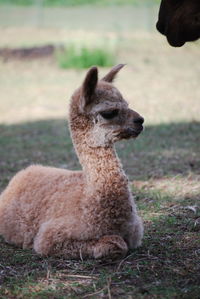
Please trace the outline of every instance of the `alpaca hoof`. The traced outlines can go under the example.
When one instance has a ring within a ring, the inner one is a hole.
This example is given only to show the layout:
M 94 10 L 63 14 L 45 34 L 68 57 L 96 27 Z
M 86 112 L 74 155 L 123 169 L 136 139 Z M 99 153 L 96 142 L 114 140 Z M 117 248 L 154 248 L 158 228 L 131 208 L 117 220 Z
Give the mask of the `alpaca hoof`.
M 128 250 L 127 244 L 125 242 L 120 236 L 114 235 L 109 235 L 101 238 L 95 246 L 94 249 L 94 257 L 95 259 L 106 258 L 116 259 L 121 258 L 125 256 Z

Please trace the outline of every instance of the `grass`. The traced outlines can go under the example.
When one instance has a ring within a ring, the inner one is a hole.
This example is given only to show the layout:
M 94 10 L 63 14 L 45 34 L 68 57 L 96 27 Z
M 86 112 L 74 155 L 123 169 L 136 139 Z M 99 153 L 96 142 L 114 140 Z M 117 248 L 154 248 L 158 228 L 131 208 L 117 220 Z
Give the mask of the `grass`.
M 48 294 L 49 298 L 89 298 L 93 293 L 93 298 L 108 298 L 109 294 L 114 298 L 127 298 L 128 295 L 132 298 L 198 298 L 199 294 L 199 268 L 198 259 L 199 255 L 198 250 L 200 244 L 196 229 L 194 229 L 195 218 L 200 216 L 189 211 L 176 209 L 178 210 L 173 213 L 169 210 L 165 217 L 157 217 L 157 219 L 146 222 L 146 233 L 142 247 L 129 254 L 127 258 L 123 260 L 114 262 L 110 261 L 87 261 L 81 262 L 50 258 L 41 258 L 28 251 L 24 251 L 3 245 L 1 249 L 1 254 L 5 255 L 4 249 L 7 253 L 7 261 L 5 269 L 2 265 L 2 277 L 4 282 L 0 292 L 2 298 L 9 296 L 6 298 L 45 298 Z M 149 207 L 147 202 L 146 211 Z M 13 250 L 14 256 L 19 258 L 13 258 Z
M 22 250 L 6 244 L 1 240 L 0 254 L 1 280 L 0 298 L 80 298 L 109 298 L 110 294 L 114 298 L 126 298 L 130 296 L 137 298 L 198 298 L 200 289 L 199 284 L 200 275 L 199 248 L 200 244 L 199 235 L 200 226 L 199 189 L 199 167 L 193 168 L 186 163 L 190 156 L 191 152 L 199 151 L 200 144 L 195 144 L 199 134 L 200 123 L 186 123 L 178 125 L 170 124 L 168 128 L 170 137 L 164 136 L 170 143 L 178 135 L 180 139 L 173 148 L 176 158 L 165 161 L 165 148 L 159 141 L 160 137 L 158 132 L 162 132 L 162 125 L 153 126 L 147 126 L 146 131 L 137 142 L 119 143 L 117 147 L 126 170 L 130 176 L 137 204 L 145 224 L 145 235 L 142 247 L 129 253 L 127 259 L 116 261 L 73 261 L 60 258 L 42 258 L 29 250 Z M 0 125 L 1 185 L 2 190 L 13 175 L 20 169 L 32 163 L 39 163 L 75 169 L 80 167 L 75 155 L 65 120 L 48 120 L 12 125 Z M 134 169 L 130 172 L 130 153 L 129 146 L 134 147 L 136 158 L 140 160 Z M 156 161 L 159 152 L 160 169 L 164 172 L 156 174 L 156 167 L 152 161 Z M 155 173 L 155 177 L 150 179 L 148 172 L 142 174 L 145 168 Z M 186 165 L 182 165 L 182 158 L 180 152 L 180 148 L 185 151 L 185 160 Z M 190 149 L 184 141 L 184 137 L 190 137 Z M 184 136 L 179 134 L 181 127 L 184 132 Z M 143 147 L 142 157 L 139 157 L 141 147 Z M 156 143 L 158 148 L 150 147 Z M 197 157 L 195 164 L 200 162 Z M 151 148 L 151 156 L 148 155 Z M 146 144 L 150 144 L 148 148 Z
M 111 66 L 115 64 L 115 56 L 106 48 L 89 48 L 86 46 L 80 46 L 78 50 L 75 46 L 71 46 L 62 52 L 57 53 L 57 57 L 59 66 L 62 68 L 66 69 L 70 68 L 81 69 L 88 68 L 92 66 L 97 65 L 95 66 L 107 67 Z

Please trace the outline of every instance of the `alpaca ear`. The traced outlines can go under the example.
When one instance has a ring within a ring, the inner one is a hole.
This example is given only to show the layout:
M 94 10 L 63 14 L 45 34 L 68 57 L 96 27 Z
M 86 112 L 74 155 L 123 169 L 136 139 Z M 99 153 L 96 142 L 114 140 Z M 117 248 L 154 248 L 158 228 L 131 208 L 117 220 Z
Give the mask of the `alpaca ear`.
M 111 83 L 115 78 L 120 69 L 124 67 L 126 65 L 124 64 L 119 64 L 115 66 L 114 66 L 107 75 L 102 78 L 101 80 L 104 81 Z
M 82 102 L 81 104 L 83 109 L 83 111 L 85 107 L 91 103 L 92 103 L 93 97 L 98 80 L 98 71 L 97 67 L 91 67 L 87 73 L 84 81 L 82 87 Z

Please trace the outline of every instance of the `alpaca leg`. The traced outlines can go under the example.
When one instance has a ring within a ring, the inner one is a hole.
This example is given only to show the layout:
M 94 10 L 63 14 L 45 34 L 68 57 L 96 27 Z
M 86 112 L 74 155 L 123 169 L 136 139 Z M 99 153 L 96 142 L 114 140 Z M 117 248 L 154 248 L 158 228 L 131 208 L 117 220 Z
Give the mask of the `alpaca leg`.
M 34 241 L 34 248 L 36 252 L 42 255 L 62 256 L 66 258 L 104 258 L 108 257 L 111 258 L 115 258 L 126 255 L 127 250 L 127 246 L 124 240 L 120 236 L 114 235 L 109 235 L 101 237 L 99 240 L 77 240 L 73 239 L 71 230 L 68 229 L 62 225 L 58 225 L 55 221 L 51 221 L 43 224 L 40 229 Z
M 49 221 L 42 224 L 35 238 L 34 243 L 34 248 L 36 252 L 42 255 L 62 256 L 70 259 L 71 258 L 89 257 L 92 256 L 92 246 L 94 242 L 90 241 L 88 242 L 79 240 L 79 241 L 75 240 L 75 226 L 71 225 L 66 225 L 66 221 L 62 219 L 55 219 L 50 221 Z
M 129 248 L 132 249 L 139 247 L 141 244 L 142 239 L 143 235 L 144 227 L 143 229 L 143 224 L 141 219 L 138 215 L 131 227 L 130 225 L 129 231 L 128 238 L 124 238 L 127 239 L 127 243 Z
M 105 235 L 98 240 L 94 247 L 94 252 L 93 250 L 94 258 L 104 258 L 108 257 L 113 259 L 118 258 L 125 256 L 128 250 L 127 244 L 125 242 L 121 236 L 115 235 Z

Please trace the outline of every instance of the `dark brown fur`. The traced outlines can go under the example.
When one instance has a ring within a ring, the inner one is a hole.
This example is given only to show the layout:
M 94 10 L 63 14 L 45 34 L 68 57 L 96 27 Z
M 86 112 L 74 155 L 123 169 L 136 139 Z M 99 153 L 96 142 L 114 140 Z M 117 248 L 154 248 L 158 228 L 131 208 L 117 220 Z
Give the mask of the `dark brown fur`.
M 184 46 L 185 42 L 197 40 L 200 36 L 200 0 L 162 0 L 161 2 L 158 20 L 156 26 L 159 32 L 166 36 L 168 41 L 170 45 L 175 47 L 179 47 Z

